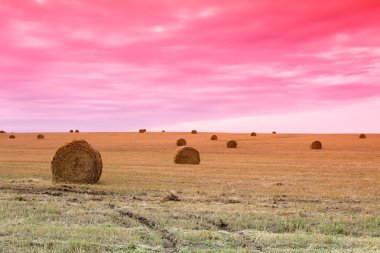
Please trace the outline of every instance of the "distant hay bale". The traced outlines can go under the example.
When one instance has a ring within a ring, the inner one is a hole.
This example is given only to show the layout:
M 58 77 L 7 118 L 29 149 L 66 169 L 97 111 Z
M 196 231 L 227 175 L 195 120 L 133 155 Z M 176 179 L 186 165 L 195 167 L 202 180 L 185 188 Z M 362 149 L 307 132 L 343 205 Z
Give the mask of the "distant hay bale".
M 212 135 L 210 138 L 210 140 L 218 140 L 218 139 L 217 135 Z
M 200 162 L 200 156 L 199 151 L 191 147 L 182 147 L 178 149 L 177 149 L 174 155 L 174 162 L 177 164 L 199 164 Z
M 146 129 L 139 129 L 139 133 L 146 133 Z
M 227 142 L 227 148 L 237 148 L 237 141 L 233 140 L 231 140 Z
M 364 139 L 366 138 L 366 135 L 365 134 L 361 134 L 360 133 L 359 138 Z
M 7 133 L 3 130 L 0 130 L 0 133 Z
M 256 136 L 257 135 L 254 131 L 253 133 L 252 131 L 251 136 Z
M 192 130 L 191 133 L 193 134 L 197 134 L 197 130 Z
M 9 139 L 15 139 L 16 138 L 15 135 L 11 135 L 10 134 Z
M 73 133 L 74 133 L 74 130 L 71 130 L 68 132 Z
M 276 131 L 272 131 L 272 134 L 276 134 Z
M 98 182 L 101 175 L 103 166 L 101 156 L 99 152 L 93 148 L 90 144 L 83 140 L 77 140 L 65 145 L 58 149 L 51 163 L 52 174 L 52 178 L 53 182 L 64 182 L 81 183 L 92 184 Z
M 165 133 L 167 131 L 163 130 L 162 129 L 162 133 Z
M 39 134 L 38 136 L 37 134 L 37 139 L 44 139 L 44 135 L 43 134 Z
M 179 146 L 185 146 L 186 144 L 186 140 L 182 138 L 181 138 L 179 139 L 178 139 L 176 143 L 178 147 Z
M 79 130 L 75 130 L 75 133 L 79 133 L 80 131 Z
M 310 146 L 311 149 L 322 149 L 322 143 L 319 141 L 314 141 Z

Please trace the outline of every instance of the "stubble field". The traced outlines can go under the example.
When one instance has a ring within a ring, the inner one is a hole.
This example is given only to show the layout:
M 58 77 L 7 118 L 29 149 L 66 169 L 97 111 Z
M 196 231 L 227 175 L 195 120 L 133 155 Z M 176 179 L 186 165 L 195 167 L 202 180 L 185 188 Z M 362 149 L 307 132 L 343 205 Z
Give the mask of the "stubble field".
M 0 252 L 342 252 L 380 252 L 380 135 L 369 134 L 366 139 L 359 139 L 357 134 L 332 135 L 290 134 L 259 134 L 255 137 L 245 134 L 217 133 L 218 141 L 210 141 L 211 133 L 148 133 L 46 133 L 43 140 L 37 140 L 37 133 L 16 134 L 16 139 L 8 139 L 9 134 L 0 134 Z M 75 139 L 84 139 L 101 153 L 104 165 L 101 180 L 95 185 L 52 184 L 50 162 L 58 148 Z M 178 138 L 185 138 L 188 145 L 199 150 L 201 155 L 201 165 L 177 165 L 173 163 L 173 156 Z M 313 140 L 320 140 L 323 144 L 323 150 L 310 150 L 309 145 Z M 232 139 L 239 141 L 237 149 L 226 149 L 226 141 Z M 178 196 L 179 201 L 164 200 L 171 192 Z

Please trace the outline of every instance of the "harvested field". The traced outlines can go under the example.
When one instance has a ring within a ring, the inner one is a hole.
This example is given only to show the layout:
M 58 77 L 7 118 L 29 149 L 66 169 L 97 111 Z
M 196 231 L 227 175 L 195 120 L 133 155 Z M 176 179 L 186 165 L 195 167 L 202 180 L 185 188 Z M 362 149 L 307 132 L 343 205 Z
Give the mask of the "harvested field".
M 44 133 L 45 141 L 38 140 L 35 133 L 26 134 L 18 133 L 16 139 L 10 140 L 7 135 L 0 135 L 0 252 L 256 252 L 380 252 L 380 136 L 369 133 L 364 141 L 355 134 L 318 135 L 296 134 L 258 134 L 254 139 L 247 134 L 234 134 L 218 133 L 218 141 L 210 141 L 210 133 L 159 133 L 149 132 L 143 135 L 136 133 L 82 133 L 79 137 L 89 142 L 102 154 L 103 170 L 99 183 L 94 185 L 53 184 L 50 163 L 58 148 L 76 139 L 78 135 L 67 133 Z M 173 154 L 177 148 L 173 143 L 180 138 L 186 138 L 200 153 L 202 161 L 198 166 L 173 164 Z M 320 140 L 323 144 L 323 149 L 317 152 L 310 149 L 310 142 Z M 237 149 L 226 149 L 226 140 L 235 139 L 239 144 Z M 178 199 L 165 201 L 172 191 Z

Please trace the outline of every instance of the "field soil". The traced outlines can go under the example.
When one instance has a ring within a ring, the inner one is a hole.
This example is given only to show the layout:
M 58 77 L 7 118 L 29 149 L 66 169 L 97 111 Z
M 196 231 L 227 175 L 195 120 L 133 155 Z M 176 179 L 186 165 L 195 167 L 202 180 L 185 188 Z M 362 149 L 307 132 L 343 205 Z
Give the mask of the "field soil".
M 366 139 L 359 139 L 359 134 L 258 134 L 253 137 L 248 134 L 216 133 L 218 141 L 210 141 L 211 133 L 148 133 L 44 133 L 45 139 L 37 139 L 37 133 L 15 133 L 16 139 L 9 139 L 9 134 L 0 134 L 0 252 L 380 252 L 380 135 L 368 134 Z M 103 160 L 103 173 L 98 184 L 93 185 L 65 184 L 52 184 L 51 161 L 57 149 L 75 139 L 84 139 L 100 152 Z M 186 139 L 187 145 L 200 151 L 200 165 L 181 165 L 173 163 L 173 154 L 177 148 L 176 141 L 180 138 Z M 316 140 L 322 141 L 322 150 L 310 150 L 310 144 Z M 226 142 L 233 139 L 238 143 L 237 149 L 227 149 Z

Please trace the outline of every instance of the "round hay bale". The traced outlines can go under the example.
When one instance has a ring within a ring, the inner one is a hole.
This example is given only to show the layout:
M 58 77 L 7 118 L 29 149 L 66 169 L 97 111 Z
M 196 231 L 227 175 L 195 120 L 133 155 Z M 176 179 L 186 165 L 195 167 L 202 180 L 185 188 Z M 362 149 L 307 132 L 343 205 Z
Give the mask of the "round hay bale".
M 98 182 L 101 175 L 103 166 L 101 156 L 99 152 L 93 148 L 90 144 L 83 140 L 77 140 L 65 145 L 58 149 L 51 163 L 52 174 L 52 178 L 53 182 L 64 182 L 81 183 L 92 184 Z
M 191 147 L 184 147 L 177 149 L 174 155 L 174 162 L 177 164 L 199 164 L 200 162 L 200 156 L 199 151 Z
M 272 131 L 272 134 L 276 134 L 276 131 Z
M 165 133 L 167 131 L 163 130 L 162 129 L 162 133 Z
M 366 138 L 366 135 L 365 134 L 361 134 L 360 133 L 359 138 L 364 139 Z
M 311 149 L 322 149 L 322 143 L 319 141 L 314 141 L 310 146 Z
M 10 134 L 9 139 L 15 139 L 16 138 L 15 135 L 11 135 Z
M 3 130 L 0 130 L 0 133 L 7 133 Z
M 257 135 L 254 131 L 253 133 L 252 131 L 251 136 L 256 136 Z
M 218 140 L 218 139 L 217 135 L 212 135 L 210 138 L 210 140 Z
M 227 142 L 227 148 L 237 148 L 237 141 L 233 140 L 231 140 Z
M 139 133 L 146 133 L 146 129 L 139 129 Z
M 185 146 L 186 144 L 186 140 L 182 138 L 181 138 L 177 140 L 176 145 L 179 146 Z
M 38 136 L 37 134 L 37 139 L 44 139 L 44 135 L 43 134 L 39 134 Z
M 80 131 L 79 130 L 75 130 L 75 133 L 79 133 Z
M 74 133 L 74 130 L 71 130 L 68 132 L 73 133 Z
M 192 130 L 191 133 L 193 134 L 197 134 L 197 130 Z

